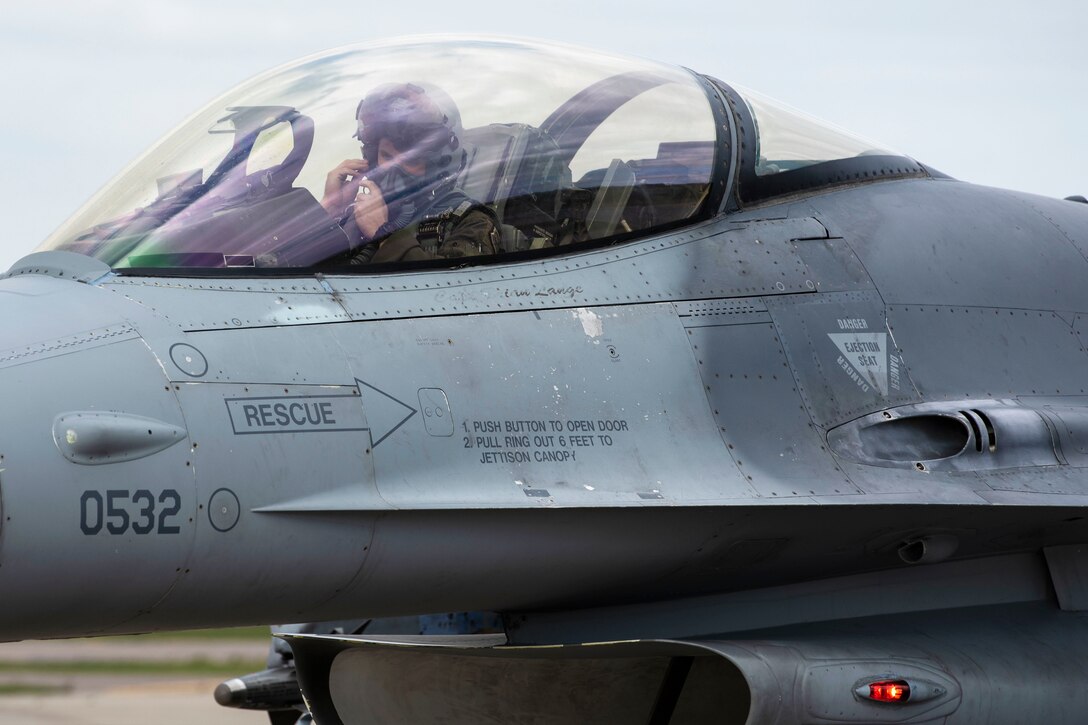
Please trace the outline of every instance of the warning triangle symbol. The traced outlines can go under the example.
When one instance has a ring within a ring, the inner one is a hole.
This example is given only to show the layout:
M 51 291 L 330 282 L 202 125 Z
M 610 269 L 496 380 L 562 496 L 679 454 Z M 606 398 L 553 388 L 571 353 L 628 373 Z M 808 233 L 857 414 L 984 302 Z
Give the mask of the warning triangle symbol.
M 882 395 L 888 396 L 888 368 L 887 333 L 858 333 L 829 333 L 829 337 L 839 350 L 846 361 L 862 379 Z

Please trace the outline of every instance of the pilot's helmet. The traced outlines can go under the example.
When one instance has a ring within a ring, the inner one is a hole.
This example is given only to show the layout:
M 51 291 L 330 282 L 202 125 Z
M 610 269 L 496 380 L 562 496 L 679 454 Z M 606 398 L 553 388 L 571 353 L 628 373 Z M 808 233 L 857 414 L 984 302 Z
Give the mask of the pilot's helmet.
M 356 115 L 358 126 L 355 136 L 363 145 L 363 156 L 373 168 L 377 166 L 378 146 L 381 139 L 388 138 L 399 152 L 411 159 L 418 159 L 426 163 L 426 174 L 429 180 L 438 181 L 458 172 L 462 167 L 465 155 L 459 137 L 462 131 L 459 111 L 448 95 L 439 88 L 416 83 L 391 83 L 374 88 L 358 105 Z

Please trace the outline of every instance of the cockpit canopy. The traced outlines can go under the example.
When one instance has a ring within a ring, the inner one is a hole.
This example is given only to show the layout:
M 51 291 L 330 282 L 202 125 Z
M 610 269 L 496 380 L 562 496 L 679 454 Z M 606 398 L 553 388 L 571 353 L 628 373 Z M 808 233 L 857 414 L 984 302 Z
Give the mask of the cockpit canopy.
M 716 213 L 733 164 L 731 139 L 734 117 L 708 80 L 680 68 L 556 45 L 510 41 L 442 38 L 401 40 L 324 53 L 272 70 L 234 89 L 195 114 L 105 187 L 40 247 L 90 254 L 118 269 L 266 268 L 325 269 L 356 263 L 387 234 L 412 234 L 429 257 L 452 259 L 435 230 L 442 199 L 463 200 L 493 221 L 494 255 L 557 248 L 647 233 Z M 765 122 L 768 135 L 753 173 L 764 177 L 818 163 L 824 156 L 878 154 L 868 146 L 819 139 L 813 150 L 811 132 L 792 133 L 773 103 L 729 100 Z M 361 231 L 356 221 L 356 197 L 369 183 L 385 204 L 387 221 L 378 232 Z M 379 159 L 377 145 L 383 138 L 400 144 L 393 161 Z

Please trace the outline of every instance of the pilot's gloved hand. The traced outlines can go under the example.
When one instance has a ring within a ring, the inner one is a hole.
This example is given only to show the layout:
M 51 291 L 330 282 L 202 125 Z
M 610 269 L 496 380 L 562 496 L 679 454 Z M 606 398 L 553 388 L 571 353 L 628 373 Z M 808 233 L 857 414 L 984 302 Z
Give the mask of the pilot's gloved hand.
M 344 215 L 346 209 L 353 201 L 362 180 L 362 176 L 369 168 L 367 161 L 360 159 L 349 159 L 342 162 L 328 173 L 325 184 L 324 195 L 321 202 L 323 207 L 329 215 L 338 220 Z
M 355 198 L 354 211 L 355 222 L 365 240 L 371 240 L 377 235 L 380 228 L 389 221 L 388 209 L 380 189 L 375 182 L 362 176 L 359 182 L 358 191 Z

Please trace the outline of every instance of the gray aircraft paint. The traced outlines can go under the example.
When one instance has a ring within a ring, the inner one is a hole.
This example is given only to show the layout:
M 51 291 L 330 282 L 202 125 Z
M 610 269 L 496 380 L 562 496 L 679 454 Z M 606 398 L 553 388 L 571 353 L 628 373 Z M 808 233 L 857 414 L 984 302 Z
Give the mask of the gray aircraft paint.
M 1082 343 L 1088 309 L 1088 207 L 934 178 L 901 178 L 817 190 L 621 244 L 549 257 L 451 269 L 255 278 L 130 276 L 68 252 L 27 256 L 0 281 L 0 293 L 21 315 L 0 347 L 5 436 L 0 448 L 0 638 L 55 637 L 274 621 L 310 621 L 480 610 L 504 614 L 507 645 L 433 642 L 296 639 L 304 688 L 317 708 L 342 707 L 360 722 L 367 706 L 351 683 L 397 682 L 415 670 L 435 672 L 440 704 L 469 696 L 448 685 L 460 671 L 480 679 L 555 671 L 537 660 L 593 660 L 575 646 L 605 640 L 639 640 L 592 649 L 607 672 L 585 671 L 623 694 L 666 679 L 671 661 L 695 657 L 691 718 L 706 716 L 716 682 L 750 698 L 740 722 L 880 721 L 889 712 L 852 694 L 863 679 L 892 674 L 943 687 L 931 707 L 903 711 L 903 721 L 1017 722 L 1031 713 L 1074 723 L 1085 705 L 1082 687 L 1066 701 L 1056 699 L 1084 674 L 1084 469 L 1088 464 L 1088 355 Z M 614 719 L 654 705 L 621 695 Z M 529 708 L 559 697 L 541 684 L 537 699 L 509 698 Z M 896 636 L 879 638 L 891 616 Z

